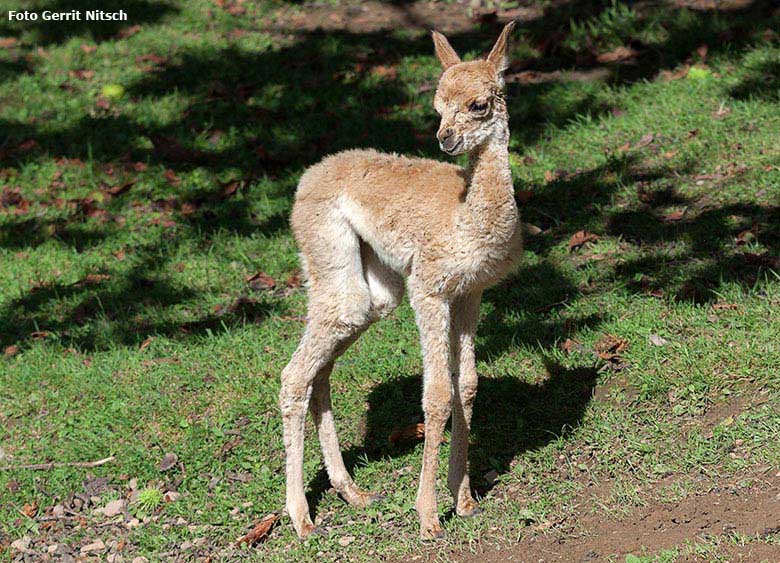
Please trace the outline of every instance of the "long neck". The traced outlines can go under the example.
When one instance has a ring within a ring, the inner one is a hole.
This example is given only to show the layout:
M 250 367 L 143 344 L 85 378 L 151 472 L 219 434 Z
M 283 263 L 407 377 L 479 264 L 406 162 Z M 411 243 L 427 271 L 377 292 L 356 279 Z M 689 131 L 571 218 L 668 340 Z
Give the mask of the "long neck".
M 467 191 L 461 217 L 464 224 L 484 234 L 490 233 L 496 239 L 508 239 L 514 232 L 518 218 L 510 169 L 508 147 L 509 135 L 507 122 L 503 122 L 497 125 L 498 129 L 483 145 L 470 154 L 467 172 Z

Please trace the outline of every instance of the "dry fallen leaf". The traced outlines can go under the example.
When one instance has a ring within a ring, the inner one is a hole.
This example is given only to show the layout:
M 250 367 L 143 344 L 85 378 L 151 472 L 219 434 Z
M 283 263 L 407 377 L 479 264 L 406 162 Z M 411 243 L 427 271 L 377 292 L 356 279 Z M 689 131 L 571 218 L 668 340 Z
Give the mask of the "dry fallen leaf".
M 214 130 L 208 138 L 209 143 L 213 145 L 217 145 L 223 137 L 224 136 L 224 132 L 220 130 Z
M 565 516 L 559 519 L 550 521 L 550 520 L 542 522 L 538 524 L 531 527 L 531 531 L 536 532 L 543 532 L 555 526 L 557 526 L 565 522 L 568 517 L 569 516 Z
M 0 206 L 5 207 L 17 206 L 21 204 L 24 199 L 19 188 L 11 188 L 5 187 L 0 195 Z
M 168 452 L 170 453 L 166 453 L 160 462 L 158 467 L 159 471 L 163 472 L 168 470 L 175 466 L 175 465 L 178 460 L 177 454 Z
M 235 545 L 238 546 L 244 543 L 250 546 L 254 545 L 266 539 L 275 523 L 279 520 L 280 516 L 277 512 L 272 512 L 261 519 L 248 533 L 237 540 Z
M 739 233 L 736 237 L 736 244 L 739 246 L 748 244 L 755 241 L 756 237 L 754 232 L 749 229 Z
M 20 143 L 17 147 L 19 151 L 25 153 L 30 151 L 34 149 L 38 146 L 38 142 L 33 139 L 26 139 Z
M 372 70 L 372 72 L 376 77 L 388 79 L 395 79 L 397 75 L 397 68 L 394 66 L 376 65 Z
M 726 107 L 724 103 L 720 103 L 719 108 L 712 113 L 712 117 L 715 119 L 721 119 L 727 116 L 731 113 L 731 108 L 727 106 Z
M 535 225 L 528 223 L 523 223 L 524 232 L 528 235 L 536 236 L 544 232 L 541 228 Z
M 142 343 L 139 348 L 140 353 L 141 352 L 148 348 L 152 341 L 153 341 L 153 337 L 147 337 Z
M 673 222 L 681 220 L 685 214 L 685 210 L 676 210 L 671 212 L 665 213 L 660 216 L 661 220 L 665 222 Z
M 691 67 L 687 64 L 678 67 L 675 71 L 665 70 L 659 73 L 660 79 L 665 82 L 680 79 L 686 77 Z
M 24 515 L 29 518 L 34 518 L 38 510 L 38 506 L 37 502 L 33 501 L 32 503 L 25 504 L 21 510 Z
M 125 192 L 131 188 L 134 185 L 136 181 L 132 179 L 116 185 L 111 186 L 107 186 L 104 191 L 109 194 L 113 196 L 119 195 Z
M 392 431 L 388 439 L 391 444 L 396 444 L 403 441 L 424 439 L 425 435 L 425 427 L 424 423 L 415 423 Z M 446 438 L 442 437 L 442 443 L 446 443 Z
M 117 37 L 121 39 L 127 38 L 137 33 L 142 29 L 140 25 L 134 25 L 117 32 Z
M 738 309 L 738 305 L 733 303 L 724 303 L 720 302 L 712 305 L 712 309 L 717 310 L 734 310 Z
M 560 346 L 561 350 L 568 354 L 575 352 L 583 351 L 585 349 L 580 342 L 574 339 L 568 338 L 562 342 Z
M 82 80 L 91 80 L 95 75 L 95 71 L 87 69 L 77 69 L 69 72 L 69 76 Z
M 73 285 L 81 287 L 88 285 L 95 285 L 111 279 L 111 276 L 107 274 L 89 274 L 74 284 Z
M 653 333 L 649 335 L 649 340 L 652 345 L 657 346 L 663 346 L 669 343 L 669 341 L 658 334 Z
M 172 169 L 166 169 L 163 174 L 163 175 L 166 180 L 170 185 L 175 186 L 179 185 L 180 181 L 178 177 Z
M 655 133 L 647 133 L 641 137 L 639 141 L 635 144 L 633 148 L 640 148 L 648 145 L 654 141 L 655 137 Z
M 568 247 L 570 252 L 578 249 L 587 243 L 595 242 L 599 240 L 599 236 L 584 230 L 582 230 L 575 233 L 570 239 L 568 243 Z
M 563 179 L 565 179 L 570 175 L 567 171 L 559 169 L 555 170 L 546 170 L 544 177 L 546 182 L 551 182 Z
M 390 435 L 388 441 L 393 444 L 396 444 L 403 441 L 423 439 L 425 435 L 425 427 L 424 423 L 416 423 L 404 427 L 400 429 L 393 430 Z
M 180 211 L 182 215 L 190 215 L 194 213 L 197 209 L 197 204 L 193 202 L 183 202 Z
M 7 356 L 13 356 L 19 353 L 19 347 L 15 345 L 10 345 L 5 347 L 4 351 L 4 355 Z
M 302 282 L 301 277 L 299 273 L 293 273 L 286 279 L 285 284 L 288 288 L 295 289 L 301 287 Z
M 236 194 L 240 185 L 240 181 L 235 180 L 222 185 L 222 196 L 226 198 L 232 196 Z
M 164 57 L 162 57 L 153 53 L 141 55 L 135 57 L 135 61 L 137 64 L 150 63 L 154 65 L 159 65 L 163 64 L 168 60 Z
M 600 341 L 596 343 L 595 348 L 598 355 L 601 359 L 612 362 L 618 362 L 620 354 L 628 348 L 628 340 L 611 334 L 606 334 Z
M 276 281 L 270 276 L 261 271 L 249 276 L 245 280 L 253 290 L 268 290 L 273 289 L 276 285 Z
M 242 442 L 242 436 L 238 436 L 224 443 L 221 447 L 216 453 L 215 456 L 219 459 L 224 461 L 229 453 Z
M 596 59 L 600 63 L 615 63 L 635 58 L 640 52 L 630 47 L 620 46 L 611 51 L 599 54 Z

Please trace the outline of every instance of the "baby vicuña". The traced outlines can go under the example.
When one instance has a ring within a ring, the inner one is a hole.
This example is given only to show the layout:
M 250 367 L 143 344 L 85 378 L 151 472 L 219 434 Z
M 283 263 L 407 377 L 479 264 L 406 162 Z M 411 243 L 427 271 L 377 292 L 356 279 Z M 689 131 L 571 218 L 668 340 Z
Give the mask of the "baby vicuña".
M 347 502 L 361 508 L 382 497 L 358 488 L 344 465 L 338 442 L 331 403 L 329 378 L 335 361 L 371 323 L 389 314 L 399 304 L 406 286 L 419 330 L 424 364 L 422 405 L 425 417 L 425 442 L 416 504 L 422 539 L 442 537 L 435 492 L 439 445 L 450 413 L 452 420 L 448 483 L 459 516 L 473 516 L 481 511 L 471 492 L 467 470 L 468 434 L 477 385 L 474 340 L 482 291 L 508 273 L 521 255 L 521 227 L 510 174 L 508 115 L 503 90 L 509 39 L 513 25 L 509 23 L 485 60 L 462 62 L 443 34 L 432 32 L 436 54 L 443 68 L 433 103 L 442 120 L 437 135 L 442 150 L 449 155 L 469 154 L 468 168 L 432 160 L 385 154 L 372 150 L 349 150 L 328 157 L 306 170 L 298 185 L 291 221 L 308 284 L 308 313 L 306 331 L 283 374 L 279 402 L 282 413 L 286 456 L 286 507 L 298 535 L 303 538 L 315 531 L 304 492 L 303 467 L 305 413 L 311 408 L 330 481 Z

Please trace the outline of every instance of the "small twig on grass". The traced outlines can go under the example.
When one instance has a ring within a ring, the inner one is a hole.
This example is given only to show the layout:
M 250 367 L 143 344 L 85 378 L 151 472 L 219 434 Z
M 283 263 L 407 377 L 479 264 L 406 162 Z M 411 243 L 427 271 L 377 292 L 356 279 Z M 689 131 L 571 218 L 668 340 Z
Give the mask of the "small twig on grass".
M 85 462 L 53 462 L 37 464 L 17 465 L 0 466 L 0 471 L 17 470 L 29 469 L 30 470 L 48 470 L 60 467 L 80 467 L 89 468 L 101 466 L 115 460 L 115 456 L 110 456 L 100 460 Z
M 568 302 L 569 298 L 568 295 L 565 299 L 557 302 L 544 305 L 536 308 L 531 311 L 534 313 L 544 313 L 549 311 L 560 305 L 564 305 Z
M 49 516 L 40 516 L 34 519 L 39 522 L 48 522 L 64 520 L 77 520 L 84 517 L 82 516 L 74 516 L 66 515 L 56 516 L 53 515 Z

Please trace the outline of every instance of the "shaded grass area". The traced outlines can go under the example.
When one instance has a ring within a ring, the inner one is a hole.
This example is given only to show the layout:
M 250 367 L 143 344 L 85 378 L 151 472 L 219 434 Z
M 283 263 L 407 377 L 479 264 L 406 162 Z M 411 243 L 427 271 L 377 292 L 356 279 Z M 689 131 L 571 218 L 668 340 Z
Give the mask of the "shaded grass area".
M 208 538 L 188 554 L 234 556 L 229 545 L 263 515 L 283 507 L 283 447 L 276 409 L 277 379 L 302 330 L 305 296 L 292 277 L 299 267 L 286 221 L 297 178 L 304 167 L 342 148 L 365 146 L 438 158 L 431 98 L 438 71 L 427 34 L 415 30 L 309 31 L 290 29 L 271 17 L 279 3 L 245 2 L 243 13 L 205 1 L 116 4 L 134 15 L 123 25 L 0 25 L 0 35 L 16 40 L 0 50 L 0 261 L 0 464 L 99 459 L 113 453 L 118 462 L 92 471 L 116 485 L 97 505 L 125 492 L 127 480 L 181 491 L 183 497 L 137 528 L 105 531 L 126 539 L 129 554 L 178 556 L 184 541 Z M 728 474 L 779 462 L 777 401 L 780 205 L 777 11 L 771 2 L 754 2 L 729 12 L 593 2 L 552 2 L 520 26 L 508 91 L 513 169 L 524 220 L 531 225 L 524 266 L 486 296 L 478 345 L 480 380 L 470 459 L 474 484 L 488 511 L 480 520 L 447 519 L 448 540 L 431 554 L 505 542 L 529 532 L 532 523 L 554 522 L 588 483 L 616 482 L 607 513 L 644 500 L 632 490 L 662 478 Z M 372 328 L 339 363 L 332 384 L 346 458 L 359 483 L 388 495 L 387 502 L 366 512 L 350 510 L 329 492 L 311 431 L 305 466 L 316 516 L 333 529 L 331 536 L 298 544 L 286 522 L 252 555 L 259 560 L 397 556 L 418 552 L 413 506 L 421 445 L 387 442 L 392 431 L 420 421 L 420 358 L 412 312 L 403 306 L 394 317 Z M 85 470 L 64 467 L 44 472 L 0 472 L 0 547 L 26 534 L 79 547 L 101 533 L 99 528 L 41 524 L 45 509 L 84 489 Z M 450 37 L 455 48 L 473 58 L 489 47 L 499 26 L 487 18 Z M 729 425 L 707 417 L 736 396 L 768 398 L 733 415 Z M 593 349 L 608 333 L 628 340 L 617 361 L 598 360 Z M 584 229 L 599 240 L 571 253 L 567 242 Z M 157 465 L 166 452 L 175 452 L 182 465 L 162 474 Z M 265 290 L 246 281 L 260 271 L 278 282 Z M 69 2 L 38 2 L 40 8 L 69 10 Z M 34 501 L 41 512 L 28 518 L 18 510 Z M 631 57 L 603 57 L 619 47 L 633 50 Z M 105 85 L 121 85 L 121 96 L 106 95 Z M 656 347 L 648 336 L 661 335 L 667 343 Z M 441 486 L 442 511 L 451 505 Z

